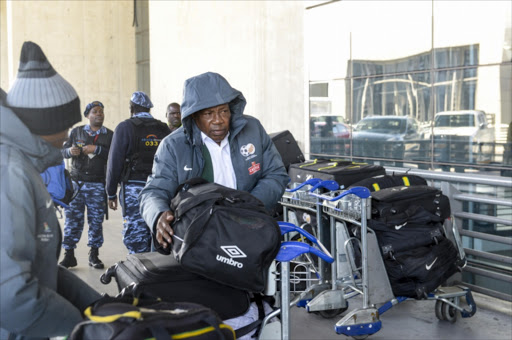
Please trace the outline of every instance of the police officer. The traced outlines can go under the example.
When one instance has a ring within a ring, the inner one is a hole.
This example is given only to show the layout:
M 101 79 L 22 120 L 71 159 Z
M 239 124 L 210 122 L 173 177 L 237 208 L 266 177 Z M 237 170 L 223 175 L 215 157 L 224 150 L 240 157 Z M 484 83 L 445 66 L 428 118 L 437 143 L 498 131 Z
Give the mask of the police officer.
M 138 91 L 133 93 L 130 102 L 130 108 L 131 118 L 122 122 L 116 127 L 108 159 L 107 178 L 106 188 L 108 197 L 109 208 L 116 210 L 118 205 L 117 194 L 117 188 L 120 183 L 119 202 L 123 211 L 124 226 L 123 233 L 123 241 L 130 254 L 151 251 L 151 232 L 139 212 L 138 196 L 152 170 L 153 160 L 156 150 L 162 139 L 170 133 L 169 128 L 165 123 L 153 118 L 149 112 L 153 105 L 145 92 Z
M 81 237 L 84 225 L 85 206 L 87 209 L 87 219 L 89 227 L 88 235 L 89 259 L 89 266 L 100 269 L 105 267 L 102 261 L 98 258 L 99 250 L 103 243 L 103 236 L 102 225 L 106 209 L 105 185 L 106 167 L 109 151 L 113 136 L 113 132 L 104 126 L 104 105 L 98 101 L 93 101 L 86 106 L 84 116 L 89 119 L 89 124 L 77 127 L 71 131 L 69 140 L 65 143 L 62 151 L 63 157 L 72 159 L 71 178 L 81 186 L 80 191 L 65 210 L 65 222 L 63 246 L 66 254 L 60 264 L 67 268 L 77 266 L 77 261 L 74 255 L 74 250 Z

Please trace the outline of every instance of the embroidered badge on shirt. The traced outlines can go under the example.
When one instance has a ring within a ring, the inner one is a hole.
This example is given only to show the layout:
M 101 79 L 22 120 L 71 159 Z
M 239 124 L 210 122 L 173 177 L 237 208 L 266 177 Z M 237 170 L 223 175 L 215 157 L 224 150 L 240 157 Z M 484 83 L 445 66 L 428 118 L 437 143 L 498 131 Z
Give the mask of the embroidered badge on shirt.
M 249 144 L 243 145 L 240 149 L 240 154 L 241 152 L 242 156 L 247 157 L 246 160 L 246 161 L 251 159 L 257 156 L 255 153 L 256 149 L 254 145 L 251 143 L 247 143 Z
M 260 163 L 258 163 L 252 162 L 252 163 L 251 167 L 248 168 L 250 176 L 251 175 L 252 175 L 258 171 L 260 170 Z

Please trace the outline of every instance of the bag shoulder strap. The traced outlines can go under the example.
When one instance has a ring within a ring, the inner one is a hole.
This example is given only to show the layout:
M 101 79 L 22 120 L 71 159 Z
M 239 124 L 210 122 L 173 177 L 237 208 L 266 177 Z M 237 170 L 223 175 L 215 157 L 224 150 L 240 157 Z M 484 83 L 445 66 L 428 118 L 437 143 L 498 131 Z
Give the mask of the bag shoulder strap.
M 235 330 L 236 337 L 237 339 L 249 333 L 255 329 L 257 329 L 256 333 L 256 337 L 257 336 L 260 330 L 260 326 L 262 322 L 265 317 L 264 305 L 263 304 L 263 299 L 261 295 L 255 295 L 253 299 L 250 300 L 254 301 L 257 305 L 258 309 L 258 319 L 251 323 L 245 326 Z

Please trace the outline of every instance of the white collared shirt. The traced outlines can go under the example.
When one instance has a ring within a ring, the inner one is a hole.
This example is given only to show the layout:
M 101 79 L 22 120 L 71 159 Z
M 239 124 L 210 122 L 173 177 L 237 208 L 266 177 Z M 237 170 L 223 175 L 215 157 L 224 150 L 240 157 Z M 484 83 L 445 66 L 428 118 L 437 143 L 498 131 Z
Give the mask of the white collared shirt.
M 214 182 L 233 189 L 237 189 L 236 181 L 236 177 L 231 159 L 229 141 L 228 143 L 229 132 L 227 135 L 221 142 L 220 146 L 203 132 L 201 132 L 201 135 L 203 142 L 207 147 L 211 157 L 214 175 Z

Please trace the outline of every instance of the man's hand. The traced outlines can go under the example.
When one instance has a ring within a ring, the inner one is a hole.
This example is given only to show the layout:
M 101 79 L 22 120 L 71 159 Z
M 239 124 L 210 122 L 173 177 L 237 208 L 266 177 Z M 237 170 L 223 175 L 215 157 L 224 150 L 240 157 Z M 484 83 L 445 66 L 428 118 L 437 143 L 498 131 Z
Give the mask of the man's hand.
M 109 208 L 113 210 L 117 210 L 118 200 L 117 202 L 117 197 L 113 199 L 108 199 L 108 204 Z
M 86 145 L 84 146 L 83 146 L 82 150 L 85 155 L 92 154 L 96 149 L 96 145 Z
M 80 155 L 81 151 L 77 146 L 73 145 L 69 150 L 71 155 L 73 156 L 77 156 Z
M 163 248 L 167 248 L 172 242 L 172 238 L 173 232 L 172 228 L 170 227 L 170 223 L 174 220 L 174 216 L 171 211 L 164 211 L 159 218 L 156 227 L 156 238 L 158 242 Z

